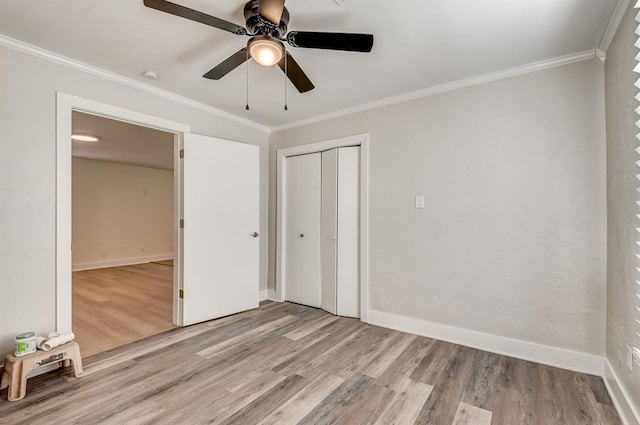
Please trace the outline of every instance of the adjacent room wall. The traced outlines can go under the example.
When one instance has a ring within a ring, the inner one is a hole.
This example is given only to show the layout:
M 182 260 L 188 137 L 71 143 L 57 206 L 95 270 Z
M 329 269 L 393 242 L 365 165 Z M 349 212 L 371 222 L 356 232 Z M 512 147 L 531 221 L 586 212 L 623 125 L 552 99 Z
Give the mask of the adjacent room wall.
M 88 159 L 72 158 L 72 221 L 73 269 L 77 270 L 145 262 L 173 258 L 174 230 L 173 216 L 174 198 L 174 171 Z
M 14 335 L 21 332 L 32 331 L 45 334 L 55 329 L 56 247 L 55 243 L 56 127 L 56 91 L 86 98 L 190 125 L 192 132 L 256 145 L 260 146 L 261 162 L 261 235 L 267 235 L 267 194 L 268 136 L 265 131 L 217 116 L 202 110 L 30 55 L 10 48 L 0 47 L 0 289 L 0 352 L 12 351 Z M 266 290 L 267 254 L 267 239 L 261 236 L 261 288 Z
M 602 356 L 605 344 L 606 236 L 603 65 L 595 59 L 506 79 L 273 133 L 270 137 L 270 289 L 275 288 L 275 261 L 276 153 L 278 149 L 366 132 L 370 133 L 370 309 L 426 321 Z M 425 195 L 425 210 L 413 209 L 414 195 Z
M 634 372 L 630 372 L 626 366 L 627 352 L 626 345 L 634 342 L 633 300 L 634 296 L 633 285 L 638 278 L 635 241 L 639 234 L 635 231 L 634 218 L 638 211 L 638 207 L 635 203 L 639 195 L 635 188 L 640 185 L 635 176 L 639 170 L 635 163 L 639 158 L 635 150 L 639 145 L 635 136 L 638 130 L 633 123 L 638 119 L 634 111 L 638 104 L 634 97 L 638 91 L 633 85 L 639 74 L 632 73 L 635 63 L 634 58 L 638 51 L 634 46 L 637 37 L 634 32 L 637 25 L 633 19 L 637 11 L 632 8 L 636 2 L 632 2 L 607 53 L 605 70 L 607 156 L 608 257 L 607 318 L 607 334 L 606 355 L 612 368 L 620 380 L 619 383 L 626 391 L 631 403 L 635 403 L 636 411 L 640 412 L 640 364 L 636 363 Z

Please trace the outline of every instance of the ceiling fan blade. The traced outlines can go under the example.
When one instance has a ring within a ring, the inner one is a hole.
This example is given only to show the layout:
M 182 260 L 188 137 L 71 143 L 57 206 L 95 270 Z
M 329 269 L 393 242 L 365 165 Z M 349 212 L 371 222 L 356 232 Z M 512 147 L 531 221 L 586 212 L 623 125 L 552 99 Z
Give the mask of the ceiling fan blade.
M 293 31 L 287 35 L 287 40 L 289 44 L 295 47 L 350 51 L 359 52 L 370 52 L 373 46 L 374 36 L 370 34 L 338 33 Z
M 304 93 L 316 88 L 304 72 L 290 54 L 286 51 L 286 65 L 284 56 L 278 64 L 282 71 L 286 73 L 289 79 L 300 93 Z
M 144 6 L 187 19 L 240 35 L 246 35 L 247 31 L 245 28 L 235 24 L 206 14 L 177 4 L 164 0 L 144 0 Z
M 247 60 L 248 56 L 247 52 L 247 48 L 245 47 L 234 54 L 203 75 L 203 77 L 209 79 L 218 80 L 242 64 Z
M 282 14 L 283 13 L 285 0 L 260 0 L 259 5 L 259 13 L 262 17 L 266 19 L 275 25 L 278 26 L 281 20 Z

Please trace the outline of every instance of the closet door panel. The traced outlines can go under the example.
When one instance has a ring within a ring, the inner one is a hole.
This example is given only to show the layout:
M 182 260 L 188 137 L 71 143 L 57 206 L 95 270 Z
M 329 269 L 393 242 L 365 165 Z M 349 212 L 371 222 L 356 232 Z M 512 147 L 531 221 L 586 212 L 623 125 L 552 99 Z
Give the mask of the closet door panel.
M 359 261 L 360 255 L 360 207 L 360 147 L 355 147 L 338 148 L 338 159 L 337 228 L 337 314 L 343 316 L 360 317 L 360 265 Z
M 321 153 L 302 155 L 304 169 L 303 180 L 301 226 L 300 233 L 305 236 L 300 238 L 303 256 L 302 265 L 303 269 L 302 290 L 303 294 L 300 303 L 315 307 L 320 307 L 321 275 L 321 256 L 320 252 L 321 214 Z
M 300 200 L 302 196 L 302 181 L 300 176 L 303 172 L 302 164 L 297 157 L 286 159 L 285 184 L 285 252 L 286 264 L 284 276 L 286 284 L 285 290 L 286 299 L 293 301 L 299 300 L 301 296 L 302 266 L 302 261 L 301 242 L 298 236 L 300 228 L 301 210 Z
M 286 284 L 285 291 L 287 300 L 315 307 L 320 307 L 320 241 L 321 219 L 321 154 L 317 153 L 287 158 L 286 173 L 285 217 L 286 229 Z
M 337 149 L 333 149 L 322 153 L 322 216 L 321 239 L 321 308 L 333 314 L 337 314 L 336 293 L 336 273 L 337 204 L 337 159 L 338 161 Z

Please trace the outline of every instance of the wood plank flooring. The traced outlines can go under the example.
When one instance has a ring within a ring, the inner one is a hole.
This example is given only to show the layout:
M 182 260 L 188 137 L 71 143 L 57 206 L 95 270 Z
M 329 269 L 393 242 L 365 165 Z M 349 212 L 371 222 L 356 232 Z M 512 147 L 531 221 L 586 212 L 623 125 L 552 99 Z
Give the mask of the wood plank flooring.
M 6 390 L 0 393 L 0 424 L 197 424 L 286 425 L 357 424 L 504 425 L 617 425 L 621 423 L 608 395 L 602 379 L 365 324 L 355 319 L 337 318 L 319 310 L 288 303 L 267 303 L 255 310 L 184 328 L 177 328 L 92 357 L 85 361 L 85 376 L 76 379 L 62 372 L 54 372 L 30 379 L 26 399 L 16 402 L 6 402 Z
M 151 263 L 73 272 L 72 276 L 73 298 L 72 327 L 84 358 L 85 357 L 173 328 L 172 317 L 173 271 L 172 262 L 163 264 Z

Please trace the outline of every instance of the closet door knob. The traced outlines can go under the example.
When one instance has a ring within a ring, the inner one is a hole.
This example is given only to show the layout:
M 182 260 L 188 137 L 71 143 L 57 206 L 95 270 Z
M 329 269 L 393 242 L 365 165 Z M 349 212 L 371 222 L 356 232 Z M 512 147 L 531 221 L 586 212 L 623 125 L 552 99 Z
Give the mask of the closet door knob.
M 304 237 L 304 234 L 301 234 L 299 235 L 301 239 L 302 238 Z
M 253 233 L 249 235 L 253 237 L 256 238 L 260 235 L 256 232 Z

